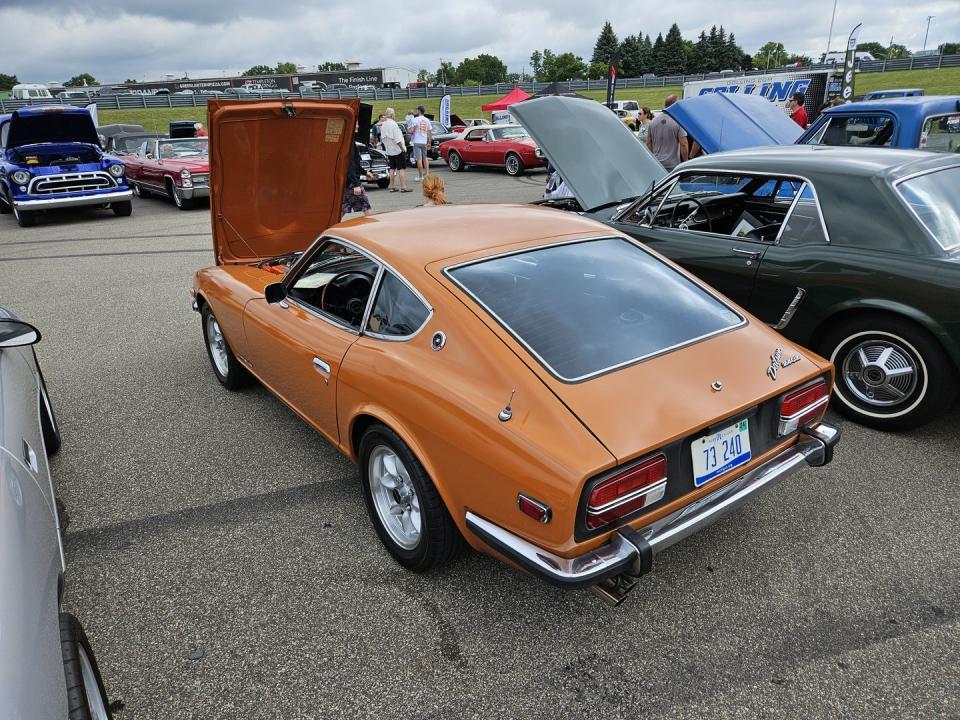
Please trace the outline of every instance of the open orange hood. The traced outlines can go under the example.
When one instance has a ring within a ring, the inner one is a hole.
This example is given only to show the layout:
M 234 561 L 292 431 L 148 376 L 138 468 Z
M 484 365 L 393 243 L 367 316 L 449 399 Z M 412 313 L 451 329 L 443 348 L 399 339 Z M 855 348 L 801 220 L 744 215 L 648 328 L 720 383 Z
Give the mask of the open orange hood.
M 313 99 L 245 101 L 212 99 L 208 104 L 212 234 L 217 264 L 248 263 L 304 249 L 326 229 L 340 220 L 343 192 L 354 141 L 354 129 L 359 106 L 359 100 L 325 100 Z

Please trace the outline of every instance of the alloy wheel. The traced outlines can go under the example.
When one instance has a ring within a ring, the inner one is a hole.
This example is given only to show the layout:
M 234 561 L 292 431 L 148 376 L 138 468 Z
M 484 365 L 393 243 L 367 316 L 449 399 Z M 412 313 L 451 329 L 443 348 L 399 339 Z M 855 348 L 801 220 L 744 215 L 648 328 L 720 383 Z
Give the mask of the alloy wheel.
M 420 541 L 422 529 L 420 502 L 415 486 L 406 467 L 398 455 L 387 445 L 378 445 L 370 454 L 368 462 L 368 472 L 370 488 L 374 506 L 382 525 L 392 540 L 405 550 L 411 550 L 417 546 Z
M 217 370 L 223 378 L 227 378 L 229 371 L 229 364 L 225 339 L 222 333 L 216 318 L 211 314 L 207 317 L 207 336 L 210 353 Z
M 99 684 L 91 662 L 83 646 L 77 646 L 84 688 L 87 700 L 88 707 L 92 720 L 109 720 L 109 715 L 103 698 L 101 694 Z

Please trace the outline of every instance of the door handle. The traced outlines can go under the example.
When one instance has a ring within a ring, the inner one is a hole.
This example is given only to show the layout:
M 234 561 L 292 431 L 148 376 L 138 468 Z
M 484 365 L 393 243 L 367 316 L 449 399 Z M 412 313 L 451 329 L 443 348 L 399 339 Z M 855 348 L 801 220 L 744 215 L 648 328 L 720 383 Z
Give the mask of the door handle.
M 329 364 L 319 358 L 314 357 L 312 361 L 313 366 L 317 369 L 324 373 L 329 374 L 331 369 Z
M 733 253 L 747 257 L 753 260 L 758 260 L 762 255 L 761 251 L 744 248 L 734 247 L 732 250 Z

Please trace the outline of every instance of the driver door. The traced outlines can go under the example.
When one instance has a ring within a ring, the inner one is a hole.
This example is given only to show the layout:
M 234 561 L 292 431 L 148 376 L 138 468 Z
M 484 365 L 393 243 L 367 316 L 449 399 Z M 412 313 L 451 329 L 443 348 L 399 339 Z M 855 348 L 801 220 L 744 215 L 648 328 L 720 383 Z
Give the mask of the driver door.
M 359 339 L 359 320 L 355 325 L 349 320 L 324 311 L 319 300 L 322 293 L 312 294 L 299 292 L 304 288 L 313 289 L 336 274 L 316 270 L 314 261 L 321 253 L 317 252 L 283 283 L 288 287 L 288 299 L 271 305 L 263 298 L 252 299 L 244 309 L 243 321 L 247 344 L 247 359 L 260 379 L 290 406 L 334 443 L 339 443 L 336 397 L 342 361 L 351 345 Z M 369 295 L 363 303 L 364 309 L 369 300 Z

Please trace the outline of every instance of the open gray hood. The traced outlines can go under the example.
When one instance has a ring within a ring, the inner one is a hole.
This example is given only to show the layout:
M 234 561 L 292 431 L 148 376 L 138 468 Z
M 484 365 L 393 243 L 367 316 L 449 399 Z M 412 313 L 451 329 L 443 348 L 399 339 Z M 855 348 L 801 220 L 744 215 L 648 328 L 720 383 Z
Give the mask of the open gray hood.
M 612 111 L 596 101 L 559 96 L 553 96 L 528 100 L 511 106 L 510 112 L 527 130 L 574 194 L 583 209 L 588 210 L 640 196 L 649 190 L 652 184 L 666 176 L 665 170 L 647 149 Z

